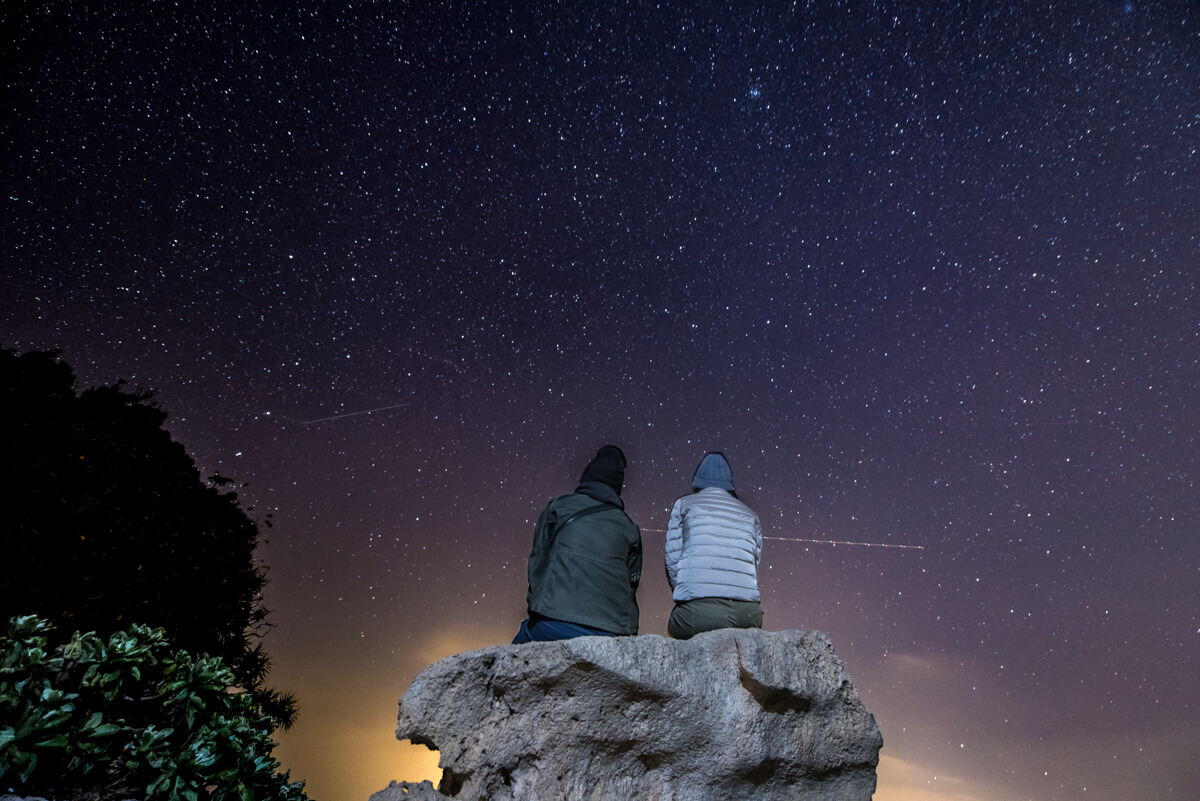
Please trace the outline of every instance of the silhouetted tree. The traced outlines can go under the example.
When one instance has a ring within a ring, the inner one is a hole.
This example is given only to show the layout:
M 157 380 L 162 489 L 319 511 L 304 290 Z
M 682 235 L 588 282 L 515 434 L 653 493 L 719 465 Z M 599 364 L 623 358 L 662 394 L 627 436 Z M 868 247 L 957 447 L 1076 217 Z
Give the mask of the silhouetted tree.
M 263 685 L 270 663 L 260 641 L 267 613 L 261 598 L 266 573 L 253 559 L 260 529 L 218 475 L 205 483 L 189 454 L 162 427 L 167 415 L 152 402 L 150 393 L 128 390 L 123 382 L 75 393 L 75 375 L 56 353 L 0 351 L 0 484 L 5 490 L 0 545 L 0 621 L 16 615 L 38 614 L 66 630 L 95 631 L 105 637 L 136 622 L 164 629 L 172 643 L 192 653 L 219 656 L 232 668 L 240 686 L 254 693 L 280 725 L 289 727 L 295 716 L 295 699 Z

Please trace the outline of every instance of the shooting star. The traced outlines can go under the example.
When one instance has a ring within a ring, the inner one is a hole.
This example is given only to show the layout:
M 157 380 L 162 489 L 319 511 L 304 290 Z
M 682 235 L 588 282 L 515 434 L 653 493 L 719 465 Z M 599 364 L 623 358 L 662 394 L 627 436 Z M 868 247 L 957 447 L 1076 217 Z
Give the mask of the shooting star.
M 864 542 L 810 539 L 768 536 L 764 536 L 763 540 L 773 540 L 780 541 L 835 545 L 859 546 L 884 548 L 925 550 L 925 546 L 916 545 Z M 665 530 L 642 528 L 643 532 L 665 533 Z
M 842 545 L 887 548 L 902 549 L 913 549 L 924 550 L 925 546 L 916 545 L 864 542 L 809 539 L 781 537 L 765 536 L 762 538 L 768 540 L 835 545 Z
M 411 406 L 411 403 L 401 403 L 372 409 L 338 414 L 306 421 L 296 421 L 301 425 L 310 425 L 323 422 L 333 421 L 345 418 L 369 414 Z

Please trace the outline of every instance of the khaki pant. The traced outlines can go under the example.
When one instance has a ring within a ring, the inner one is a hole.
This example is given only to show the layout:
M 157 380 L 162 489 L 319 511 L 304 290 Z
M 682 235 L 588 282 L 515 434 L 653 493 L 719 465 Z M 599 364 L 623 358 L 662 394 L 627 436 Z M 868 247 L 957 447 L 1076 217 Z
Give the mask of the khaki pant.
M 668 632 L 672 638 L 684 640 L 703 632 L 726 628 L 762 628 L 763 612 L 760 602 L 717 598 L 713 597 L 677 602 L 670 616 L 668 627 Z

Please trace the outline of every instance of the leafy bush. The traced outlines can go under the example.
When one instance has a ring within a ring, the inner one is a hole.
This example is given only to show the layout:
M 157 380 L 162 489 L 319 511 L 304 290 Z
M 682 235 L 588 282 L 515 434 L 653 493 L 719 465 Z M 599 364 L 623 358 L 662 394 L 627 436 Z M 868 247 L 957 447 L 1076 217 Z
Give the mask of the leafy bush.
M 11 618 L 6 636 L 0 637 L 0 785 L 27 795 L 103 799 L 145 798 L 149 801 L 253 801 L 260 798 L 304 801 L 303 782 L 290 783 L 288 774 L 277 774 L 271 720 L 251 694 L 234 690 L 235 676 L 222 660 L 173 649 L 161 630 L 136 624 L 104 641 L 93 633 L 74 633 L 68 642 L 50 646 L 51 623 L 35 616 Z

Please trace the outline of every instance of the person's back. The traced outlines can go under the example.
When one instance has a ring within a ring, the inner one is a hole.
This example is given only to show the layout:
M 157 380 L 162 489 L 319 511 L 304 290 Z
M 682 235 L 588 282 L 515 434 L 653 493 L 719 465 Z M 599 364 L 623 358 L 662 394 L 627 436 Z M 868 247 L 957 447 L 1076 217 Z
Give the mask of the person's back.
M 527 606 L 529 618 L 522 623 L 514 643 L 592 635 L 636 635 L 639 615 L 636 597 L 642 566 L 640 529 L 625 514 L 620 496 L 626 463 L 623 453 L 614 446 L 603 446 L 585 470 L 575 492 L 552 500 L 539 516 L 529 560 Z
M 640 579 L 640 532 L 619 506 L 615 506 L 574 519 L 566 526 L 561 525 L 581 512 L 598 506 L 594 497 L 578 492 L 555 499 L 547 508 L 545 524 L 537 526 L 543 540 L 540 550 L 545 556 L 536 567 L 531 561 L 528 609 L 531 614 L 599 629 L 621 635 L 637 633 L 639 612 L 636 600 L 636 584 L 632 578 L 631 555 L 636 552 L 639 563 L 636 570 Z
M 761 545 L 761 531 L 757 517 L 751 509 L 723 488 L 709 487 L 679 499 L 672 511 L 672 525 L 677 519 L 683 535 L 667 545 L 677 553 L 673 600 L 684 601 L 707 597 L 719 597 L 749 601 L 761 601 L 757 581 L 757 566 Z
M 694 492 L 677 500 L 673 506 L 667 532 L 665 556 L 667 575 L 675 603 L 668 625 L 668 632 L 677 639 L 686 639 L 704 631 L 730 627 L 744 628 L 761 627 L 763 618 L 757 575 L 762 546 L 761 524 L 756 514 L 735 496 L 731 470 L 722 453 L 710 453 L 704 457 L 693 478 Z

